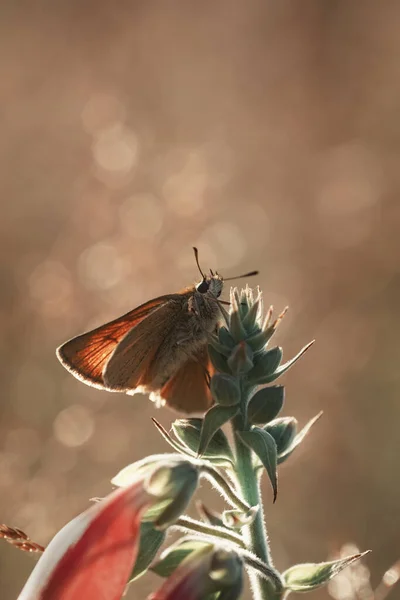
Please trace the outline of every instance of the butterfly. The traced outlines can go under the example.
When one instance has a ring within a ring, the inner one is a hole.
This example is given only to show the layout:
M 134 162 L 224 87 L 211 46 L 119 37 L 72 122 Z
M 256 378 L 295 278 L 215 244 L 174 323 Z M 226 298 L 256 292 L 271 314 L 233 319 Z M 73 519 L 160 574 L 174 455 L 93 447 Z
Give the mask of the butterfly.
M 159 296 L 141 305 L 122 316 L 95 329 L 73 338 L 60 346 L 56 351 L 58 359 L 70 373 L 86 384 L 100 389 L 131 394 L 148 393 L 151 400 L 184 413 L 204 412 L 212 403 L 208 382 L 213 370 L 208 352 L 208 336 L 215 332 L 221 321 L 221 295 L 224 283 L 223 277 L 217 273 L 204 274 L 200 267 L 197 248 L 194 248 L 196 263 L 203 278 L 200 282 L 176 293 Z M 239 277 L 255 275 L 255 271 Z

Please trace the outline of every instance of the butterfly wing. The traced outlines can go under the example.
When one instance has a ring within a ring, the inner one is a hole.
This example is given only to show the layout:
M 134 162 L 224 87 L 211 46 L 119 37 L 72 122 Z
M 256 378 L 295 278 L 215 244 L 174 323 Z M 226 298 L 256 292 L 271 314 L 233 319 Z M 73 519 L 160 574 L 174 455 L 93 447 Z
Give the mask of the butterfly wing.
M 205 412 L 213 403 L 208 384 L 209 377 L 213 374 L 214 370 L 209 358 L 206 343 L 199 350 L 195 356 L 187 360 L 168 381 L 159 392 L 159 396 L 164 400 L 168 406 L 180 412 L 190 413 L 199 412 Z
M 147 317 L 164 306 L 179 294 L 161 296 L 143 304 L 122 316 L 93 330 L 71 339 L 59 347 L 56 352 L 59 359 L 63 366 L 77 378 L 89 385 L 102 389 L 109 389 L 103 379 L 103 372 L 108 361 L 117 346 L 127 334 Z
M 174 333 L 178 322 L 185 318 L 186 314 L 183 310 L 188 295 L 178 294 L 171 299 L 129 331 L 117 346 L 106 364 L 103 374 L 104 381 L 108 389 L 133 393 L 137 391 L 151 391 L 160 388 L 162 383 L 168 378 L 170 369 L 174 370 L 174 363 L 171 359 L 172 351 L 176 337 Z

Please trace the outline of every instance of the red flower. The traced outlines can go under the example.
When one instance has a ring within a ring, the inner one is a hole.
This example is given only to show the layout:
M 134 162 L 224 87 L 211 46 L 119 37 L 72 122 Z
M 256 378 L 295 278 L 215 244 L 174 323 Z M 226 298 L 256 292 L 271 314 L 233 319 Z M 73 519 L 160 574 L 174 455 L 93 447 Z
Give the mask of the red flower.
M 143 480 L 138 480 L 127 488 L 117 490 L 66 525 L 53 539 L 37 564 L 21 593 L 18 600 L 120 600 L 137 556 L 141 516 L 152 502 L 143 485 Z

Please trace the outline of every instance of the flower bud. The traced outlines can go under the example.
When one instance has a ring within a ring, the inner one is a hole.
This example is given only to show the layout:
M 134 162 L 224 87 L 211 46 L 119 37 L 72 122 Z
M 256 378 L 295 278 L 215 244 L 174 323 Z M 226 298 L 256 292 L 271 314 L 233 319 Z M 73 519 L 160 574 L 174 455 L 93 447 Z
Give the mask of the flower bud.
M 167 500 L 171 500 L 157 517 L 153 524 L 156 528 L 161 530 L 166 528 L 178 519 L 188 505 L 197 487 L 199 476 L 199 468 L 189 461 L 183 461 L 179 464 L 164 464 L 152 472 L 145 483 L 145 488 L 148 493 L 160 501 Z
M 201 600 L 213 594 L 220 592 L 220 596 L 235 600 L 240 597 L 243 587 L 243 569 L 242 560 L 236 552 L 210 543 L 204 543 L 198 542 L 198 547 L 186 556 L 160 588 L 154 593 L 149 596 L 148 600 Z M 177 544 L 169 553 L 169 558 L 171 563 L 171 554 L 179 554 L 181 545 Z M 157 564 L 154 570 L 157 572 Z
M 283 353 L 281 347 L 275 347 L 259 354 L 254 357 L 254 366 L 249 373 L 248 376 L 249 381 L 254 384 L 258 384 L 267 383 L 269 378 L 277 369 L 281 361 Z
M 223 512 L 222 516 L 223 526 L 233 529 L 240 529 L 244 527 L 242 526 L 248 525 L 253 522 L 259 510 L 258 506 L 252 507 L 246 512 L 236 509 L 227 510 Z
M 286 451 L 290 446 L 296 435 L 298 421 L 293 417 L 283 417 L 274 420 L 264 427 L 264 428 L 274 439 L 276 443 L 278 456 Z

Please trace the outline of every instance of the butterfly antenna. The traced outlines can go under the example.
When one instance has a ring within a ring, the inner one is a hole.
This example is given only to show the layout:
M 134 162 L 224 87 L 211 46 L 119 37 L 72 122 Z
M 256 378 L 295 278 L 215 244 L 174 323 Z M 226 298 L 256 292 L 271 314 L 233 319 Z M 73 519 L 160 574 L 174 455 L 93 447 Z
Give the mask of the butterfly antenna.
M 196 263 L 200 273 L 205 281 L 206 277 L 203 272 L 200 266 L 199 262 L 198 253 L 198 249 L 195 247 L 193 247 Z
M 260 271 L 256 270 L 241 275 L 227 278 L 224 278 L 224 281 L 227 281 L 236 279 L 245 278 L 257 275 L 260 273 L 258 272 Z

